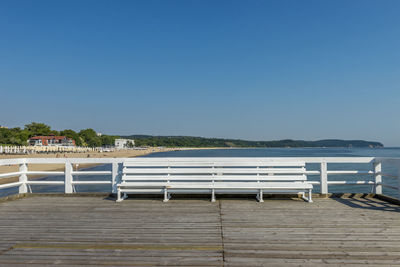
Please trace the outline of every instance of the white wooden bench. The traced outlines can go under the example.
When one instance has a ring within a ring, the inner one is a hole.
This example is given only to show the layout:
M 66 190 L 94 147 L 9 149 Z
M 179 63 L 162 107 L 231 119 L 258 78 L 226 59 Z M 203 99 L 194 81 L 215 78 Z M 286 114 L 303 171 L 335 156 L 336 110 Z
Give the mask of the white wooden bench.
M 265 161 L 254 158 L 138 158 L 126 160 L 123 164 L 122 176 L 120 181 L 117 185 L 117 203 L 126 198 L 128 193 L 137 194 L 164 194 L 164 202 L 168 201 L 172 194 L 185 193 L 183 194 L 198 193 L 211 194 L 211 201 L 215 202 L 215 194 L 249 194 L 256 193 L 258 201 L 263 202 L 263 193 L 301 193 L 305 200 L 312 203 L 312 184 L 307 182 L 305 162 L 301 161 Z M 304 198 L 307 191 L 308 197 Z

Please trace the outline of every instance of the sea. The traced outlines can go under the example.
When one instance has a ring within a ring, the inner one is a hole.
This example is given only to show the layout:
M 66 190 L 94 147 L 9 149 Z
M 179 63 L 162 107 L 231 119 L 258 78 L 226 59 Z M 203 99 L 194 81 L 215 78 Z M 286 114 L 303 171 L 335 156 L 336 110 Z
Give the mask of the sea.
M 383 157 L 400 158 L 400 148 L 230 148 L 228 149 L 198 149 L 178 151 L 163 152 L 146 155 L 142 157 Z M 329 193 L 371 193 L 374 188 L 370 185 L 330 185 L 328 188 Z M 328 170 L 367 170 L 371 169 L 370 164 L 333 164 L 328 164 Z M 110 192 L 109 186 L 99 185 L 80 185 L 75 187 L 76 192 Z M 30 187 L 33 193 L 63 193 L 63 186 L 44 186 L 38 185 Z M 363 176 L 355 175 L 330 175 L 328 181 L 342 180 L 351 181 L 361 180 Z M 109 176 L 74 176 L 74 180 L 110 180 Z M 0 197 L 11 195 L 17 193 L 17 188 L 0 190 Z M 392 166 L 383 165 L 383 172 L 394 175 L 397 175 L 397 169 Z M 399 196 L 397 191 L 389 188 L 383 188 L 383 194 L 398 198 Z M 88 168 L 87 170 L 94 170 L 98 171 L 111 170 L 110 164 Z M 383 177 L 383 182 L 393 186 L 397 186 L 397 180 Z M 40 179 L 45 180 L 63 180 L 64 176 L 49 176 Z M 307 164 L 307 170 L 319 170 L 319 164 Z M 315 181 L 319 181 L 319 176 L 308 175 L 308 180 Z M 319 192 L 320 188 L 317 184 L 314 188 L 314 192 Z M 373 177 L 364 177 L 366 179 L 373 179 Z

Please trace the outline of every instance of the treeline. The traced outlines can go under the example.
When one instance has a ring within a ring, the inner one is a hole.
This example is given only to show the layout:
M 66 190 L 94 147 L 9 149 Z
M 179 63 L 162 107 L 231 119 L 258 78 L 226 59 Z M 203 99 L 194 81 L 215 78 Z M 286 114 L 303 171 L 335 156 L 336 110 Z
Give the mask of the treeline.
M 23 128 L 15 127 L 17 128 L 0 128 L 0 144 L 11 145 L 27 145 L 27 140 L 31 137 L 35 136 L 39 136 L 56 135 L 65 136 L 74 140 L 77 146 L 91 147 L 110 146 L 114 145 L 115 140 L 119 136 L 115 136 L 107 135 L 97 136 L 97 132 L 92 129 L 86 129 L 76 132 L 74 130 L 68 129 L 60 131 L 54 130 L 49 126 L 43 123 L 31 122 L 33 123 L 28 124 Z
M 135 146 L 145 146 L 184 147 L 383 147 L 383 144 L 379 142 L 373 142 L 361 140 L 342 140 L 334 139 L 314 141 L 294 140 L 289 139 L 274 141 L 252 141 L 236 139 L 209 138 L 185 136 L 160 136 L 138 135 L 123 136 L 128 139 L 135 139 Z M 0 128 L 0 144 L 11 145 L 27 145 L 27 141 L 30 137 L 44 135 L 57 135 L 66 136 L 75 140 L 76 146 L 90 147 L 113 146 L 116 138 L 120 136 L 107 135 L 97 136 L 96 132 L 92 129 L 85 129 L 78 132 L 70 129 L 59 131 L 51 129 L 51 127 L 43 123 L 32 122 L 23 128 Z
M 361 140 L 338 140 L 334 139 L 328 140 L 311 141 L 295 140 L 285 139 L 287 140 L 271 141 L 251 141 L 235 139 L 208 138 L 184 136 L 160 136 L 138 135 L 133 135 L 129 136 L 125 136 L 125 138 L 135 139 L 135 146 L 154 146 L 177 147 L 295 147 L 368 147 L 383 147 L 383 144 L 379 142 L 373 142 Z

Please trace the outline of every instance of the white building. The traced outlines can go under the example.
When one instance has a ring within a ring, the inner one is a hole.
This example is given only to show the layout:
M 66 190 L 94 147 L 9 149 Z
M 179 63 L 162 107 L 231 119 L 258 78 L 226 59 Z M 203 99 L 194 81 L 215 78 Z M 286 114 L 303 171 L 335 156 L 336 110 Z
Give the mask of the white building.
M 134 140 L 130 139 L 115 139 L 115 148 L 118 149 L 124 149 L 126 148 L 133 147 L 135 143 L 134 144 Z

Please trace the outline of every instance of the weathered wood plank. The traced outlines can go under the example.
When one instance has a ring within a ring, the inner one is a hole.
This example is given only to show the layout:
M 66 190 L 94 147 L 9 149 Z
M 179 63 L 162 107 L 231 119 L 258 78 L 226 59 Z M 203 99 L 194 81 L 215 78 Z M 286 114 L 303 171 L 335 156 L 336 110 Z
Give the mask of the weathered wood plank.
M 259 203 L 252 199 L 223 199 L 214 204 L 202 199 L 195 200 L 179 199 L 164 203 L 159 199 L 129 199 L 117 205 L 112 201 L 98 197 L 61 197 L 41 196 L 0 203 L 0 266 L 14 265 L 63 266 L 83 266 L 87 265 L 106 266 L 266 266 L 278 266 L 319 265 L 334 266 L 347 264 L 358 265 L 400 265 L 400 207 L 377 199 L 369 198 L 316 199 L 311 205 L 302 201 L 274 199 Z
M 264 205 L 253 205 L 244 201 L 237 206 L 234 201 L 223 201 L 221 205 L 224 252 L 226 266 L 249 266 L 298 265 L 361 264 L 398 264 L 400 259 L 400 241 L 399 228 L 400 210 L 397 206 L 373 199 L 316 199 L 315 203 L 306 208 L 302 203 L 294 201 L 290 203 L 278 200 L 266 201 Z

